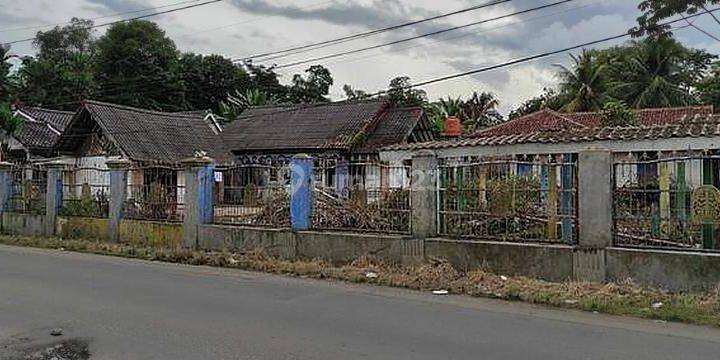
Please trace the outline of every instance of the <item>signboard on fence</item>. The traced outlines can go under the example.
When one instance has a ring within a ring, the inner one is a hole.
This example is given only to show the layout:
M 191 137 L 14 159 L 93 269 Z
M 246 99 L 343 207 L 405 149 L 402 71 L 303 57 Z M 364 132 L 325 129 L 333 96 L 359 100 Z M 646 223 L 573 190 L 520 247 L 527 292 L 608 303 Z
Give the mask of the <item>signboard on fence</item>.
M 712 223 L 720 220 L 720 190 L 711 185 L 704 185 L 694 190 L 692 194 L 692 213 L 693 221 L 697 223 Z

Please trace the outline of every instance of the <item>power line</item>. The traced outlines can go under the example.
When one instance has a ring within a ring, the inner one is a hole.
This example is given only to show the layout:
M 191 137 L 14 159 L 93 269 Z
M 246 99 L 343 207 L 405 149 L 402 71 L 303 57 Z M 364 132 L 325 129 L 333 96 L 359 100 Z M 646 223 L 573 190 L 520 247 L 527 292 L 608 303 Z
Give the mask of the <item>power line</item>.
M 571 2 L 576 0 L 562 0 L 553 3 L 531 8 L 516 12 L 496 17 L 463 25 L 444 29 L 424 34 L 372 46 L 342 52 L 294 62 L 284 64 L 274 67 L 278 69 L 292 67 L 308 63 L 320 61 L 375 49 L 412 41 L 418 39 L 436 35 L 453 31 L 478 25 L 507 18 L 518 15 L 540 10 Z
M 104 27 L 120 23 L 136 20 L 142 19 L 175 12 L 189 9 L 212 4 L 217 3 L 224 0 L 211 0 L 202 3 L 190 5 L 182 7 L 153 13 L 135 17 L 131 18 L 123 19 L 106 23 L 94 25 L 86 28 L 90 29 Z M 36 37 L 18 40 L 5 43 L 6 45 L 10 45 L 18 43 L 28 42 L 36 40 Z
M 455 15 L 468 12 L 509 2 L 514 0 L 497 0 L 492 2 L 474 6 L 467 8 L 419 20 L 404 23 L 361 33 L 324 41 L 315 43 L 292 47 L 287 49 L 257 54 L 241 58 L 233 59 L 236 61 L 250 60 L 260 58 L 301 50 L 309 49 L 313 50 L 349 41 L 374 35 L 389 31 L 397 30 L 398 29 Z M 294 54 L 301 52 L 295 52 Z M 273 57 L 272 59 L 279 57 Z M 288 54 L 288 56 L 293 54 Z
M 119 16 L 124 15 L 139 13 L 152 10 L 157 10 L 184 4 L 197 2 L 200 0 L 188 0 L 155 7 L 151 7 L 135 10 L 124 12 L 116 13 L 88 19 L 90 20 L 97 20 Z M 63 22 L 59 23 L 31 26 L 7 29 L 0 30 L 0 33 L 17 31 L 28 30 L 40 29 L 58 26 L 62 25 L 71 24 L 71 22 Z

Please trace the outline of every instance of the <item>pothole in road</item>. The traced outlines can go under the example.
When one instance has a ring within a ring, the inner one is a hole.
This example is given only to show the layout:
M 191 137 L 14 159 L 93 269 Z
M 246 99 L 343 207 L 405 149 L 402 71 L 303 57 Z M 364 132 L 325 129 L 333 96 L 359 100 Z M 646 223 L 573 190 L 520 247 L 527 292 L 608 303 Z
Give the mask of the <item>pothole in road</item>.
M 88 342 L 81 339 L 69 339 L 50 344 L 36 347 L 31 349 L 26 349 L 19 359 L 26 360 L 85 360 L 90 359 L 90 356 Z

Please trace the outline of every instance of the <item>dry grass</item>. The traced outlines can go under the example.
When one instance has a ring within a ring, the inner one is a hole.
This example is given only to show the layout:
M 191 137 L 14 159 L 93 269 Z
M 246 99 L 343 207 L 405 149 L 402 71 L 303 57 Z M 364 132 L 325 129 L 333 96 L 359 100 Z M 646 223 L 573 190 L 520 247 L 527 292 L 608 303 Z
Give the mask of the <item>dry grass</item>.
M 508 277 L 484 271 L 460 272 L 444 261 L 438 260 L 412 266 L 404 266 L 384 263 L 371 257 L 362 257 L 344 266 L 336 266 L 321 260 L 285 260 L 271 257 L 262 249 L 245 252 L 206 252 L 177 249 L 150 248 L 119 244 L 110 244 L 92 241 L 12 236 L 0 236 L 0 243 L 9 245 L 55 249 L 187 264 L 235 268 L 263 272 L 322 279 L 328 279 L 406 288 L 424 291 L 447 290 L 452 294 L 495 298 L 620 315 L 628 315 L 659 320 L 684 322 L 720 327 L 720 289 L 702 293 L 675 293 L 652 288 L 641 287 L 629 281 L 620 283 L 550 282 L 522 277 Z M 368 277 L 369 272 L 377 276 Z

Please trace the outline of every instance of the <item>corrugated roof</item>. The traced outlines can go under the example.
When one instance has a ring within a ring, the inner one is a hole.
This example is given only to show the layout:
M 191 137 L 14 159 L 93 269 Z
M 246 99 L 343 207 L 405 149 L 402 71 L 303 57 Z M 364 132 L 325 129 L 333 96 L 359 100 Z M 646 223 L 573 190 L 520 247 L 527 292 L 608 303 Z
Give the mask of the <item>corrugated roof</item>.
M 348 150 L 356 146 L 365 150 L 376 149 L 381 146 L 406 142 L 409 134 L 417 124 L 422 114 L 421 109 L 392 109 L 382 100 L 368 100 L 366 101 L 322 104 L 315 106 L 275 106 L 252 108 L 243 113 L 239 119 L 228 124 L 224 128 L 222 135 L 228 148 L 236 152 L 280 151 L 292 152 L 296 151 L 333 149 L 338 150 Z M 362 143 L 355 143 L 364 139 Z
M 220 137 L 212 131 L 202 116 L 190 114 L 166 113 L 94 101 L 86 101 L 80 112 L 76 115 L 67 131 L 61 138 L 58 146 L 65 151 L 76 150 L 84 135 L 88 135 L 88 129 L 83 129 L 83 116 L 89 116 L 129 159 L 140 161 L 154 161 L 168 163 L 176 163 L 186 158 L 194 156 L 196 152 L 203 151 L 220 163 L 232 161 L 232 154 L 224 147 Z

